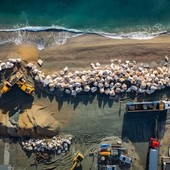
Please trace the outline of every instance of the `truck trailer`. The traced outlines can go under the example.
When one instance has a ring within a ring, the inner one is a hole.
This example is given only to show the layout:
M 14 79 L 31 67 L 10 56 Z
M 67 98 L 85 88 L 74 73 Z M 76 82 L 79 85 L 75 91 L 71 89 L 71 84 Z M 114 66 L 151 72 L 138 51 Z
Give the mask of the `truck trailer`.
M 150 149 L 149 158 L 149 170 L 157 170 L 158 168 L 158 150 L 156 149 Z
M 150 137 L 150 142 L 149 157 L 149 170 L 157 170 L 158 168 L 158 151 L 160 144 L 158 140 L 159 139 L 151 138 Z

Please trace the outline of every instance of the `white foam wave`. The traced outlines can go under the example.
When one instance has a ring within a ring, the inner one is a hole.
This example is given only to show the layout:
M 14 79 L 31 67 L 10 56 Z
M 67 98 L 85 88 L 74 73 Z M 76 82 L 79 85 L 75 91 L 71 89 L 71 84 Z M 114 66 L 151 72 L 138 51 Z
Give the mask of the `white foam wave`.
M 11 37 L 7 36 L 7 41 L 5 42 L 13 42 L 17 45 L 19 45 L 25 43 L 32 43 L 36 45 L 39 50 L 41 50 L 45 48 L 46 47 L 53 45 L 62 45 L 66 43 L 68 39 L 84 34 L 79 30 L 73 29 L 68 29 L 64 27 L 56 26 L 47 27 L 43 27 L 35 26 L 37 27 L 31 26 L 26 26 L 24 27 L 20 27 L 5 29 L 7 28 L 0 29 L 0 32 L 5 32 L 9 33 Z M 35 32 L 42 32 L 46 30 L 47 34 L 37 35 L 33 33 Z
M 34 32 L 43 31 L 56 31 L 54 30 L 63 31 L 72 32 L 76 33 L 80 33 L 83 31 L 76 29 L 70 29 L 65 27 L 59 26 L 48 26 L 50 27 L 46 26 L 23 26 L 25 27 L 10 28 L 4 28 L 0 29 L 0 32 L 9 32 L 24 31 L 30 31 Z
M 101 32 L 97 32 L 95 33 L 105 37 L 113 39 L 129 39 L 140 40 L 144 40 L 151 39 L 155 38 L 164 33 L 166 32 L 154 32 L 150 33 L 146 32 L 137 32 L 123 33 L 124 32 L 120 33 L 111 33 Z
M 66 32 L 70 32 L 75 34 L 75 36 L 78 36 L 84 34 L 95 34 L 103 36 L 108 38 L 115 39 L 137 39 L 142 40 L 151 39 L 156 37 L 160 35 L 161 34 L 166 32 L 165 30 L 161 31 L 160 27 L 159 30 L 160 31 L 154 31 L 152 32 L 149 28 L 149 31 L 143 28 L 145 30 L 143 31 L 138 31 L 136 32 L 134 31 L 127 33 L 124 32 L 112 33 L 100 31 L 90 30 L 81 30 L 69 28 L 64 27 L 60 26 L 26 26 L 24 27 L 11 28 L 5 29 L 7 28 L 0 29 L 0 32 L 17 32 L 24 31 L 33 32 L 50 31 Z M 152 27 L 155 28 L 155 27 L 156 26 Z M 62 42 L 61 44 L 63 44 Z
M 13 42 L 18 45 L 20 44 L 27 43 L 32 43 L 36 45 L 39 50 L 41 50 L 45 48 L 46 47 L 53 45 L 61 45 L 65 44 L 68 40 L 68 39 L 79 36 L 85 34 L 93 34 L 105 37 L 112 39 L 130 39 L 143 40 L 152 39 L 162 34 L 168 34 L 168 32 L 160 27 L 156 30 L 146 29 L 142 29 L 145 31 L 133 31 L 128 33 L 122 32 L 111 33 L 98 30 L 99 31 L 93 30 L 84 30 L 72 29 L 60 26 L 52 26 L 48 27 L 44 26 L 43 27 L 37 26 L 25 26 L 23 27 L 7 28 L 2 28 L 0 29 L 0 33 L 3 32 L 9 32 L 5 39 L 1 40 L 0 39 L 0 44 L 4 44 L 9 42 Z M 37 34 L 35 32 L 41 32 Z

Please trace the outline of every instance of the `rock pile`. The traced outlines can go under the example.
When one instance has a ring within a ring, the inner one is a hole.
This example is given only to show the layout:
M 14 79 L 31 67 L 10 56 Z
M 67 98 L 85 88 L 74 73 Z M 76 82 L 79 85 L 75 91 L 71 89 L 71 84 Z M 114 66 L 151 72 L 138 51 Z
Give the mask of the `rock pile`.
M 163 66 L 161 65 L 154 68 L 149 66 L 148 64 L 143 64 L 137 65 L 135 61 L 132 62 L 128 61 L 123 62 L 117 59 L 111 60 L 111 65 L 102 66 L 98 63 L 91 63 L 91 69 L 87 70 L 70 72 L 67 66 L 59 72 L 51 75 L 45 75 L 42 71 L 38 70 L 37 66 L 31 63 L 27 63 L 26 67 L 29 68 L 32 73 L 34 80 L 39 83 L 44 87 L 48 87 L 51 92 L 55 91 L 55 89 L 59 89 L 60 91 L 64 91 L 65 93 L 70 95 L 75 96 L 79 93 L 84 92 L 90 92 L 94 93 L 97 91 L 101 93 L 105 93 L 107 95 L 114 96 L 117 94 L 127 92 L 145 93 L 150 94 L 157 90 L 162 89 L 170 86 L 170 73 L 169 60 L 168 56 L 165 56 L 165 61 Z M 8 68 L 13 66 L 12 64 L 16 62 L 22 62 L 18 59 L 9 59 L 7 63 L 1 63 L 0 66 L 1 69 Z
M 70 135 L 66 135 L 68 136 L 56 136 L 49 140 L 50 139 L 35 139 L 33 138 L 26 141 L 23 141 L 22 144 L 23 148 L 28 151 L 42 151 L 40 152 L 49 151 L 55 151 L 57 155 L 58 154 L 61 154 L 63 152 L 68 152 L 72 143 L 72 141 L 73 137 Z
M 0 62 L 0 71 L 7 69 L 10 69 L 14 67 L 16 63 L 21 63 L 21 59 L 19 58 L 17 59 L 8 59 L 8 61 L 6 62 Z

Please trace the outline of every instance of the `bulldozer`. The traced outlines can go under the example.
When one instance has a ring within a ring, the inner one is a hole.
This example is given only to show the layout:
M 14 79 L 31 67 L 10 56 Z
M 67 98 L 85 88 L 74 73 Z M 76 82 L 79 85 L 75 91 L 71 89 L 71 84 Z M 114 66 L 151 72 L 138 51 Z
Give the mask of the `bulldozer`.
M 81 165 L 81 161 L 85 158 L 84 157 L 81 153 L 78 152 L 74 157 L 73 160 L 73 164 L 70 170 L 74 170 L 78 169 Z
M 7 92 L 16 84 L 17 84 L 19 88 L 25 92 L 25 93 L 30 94 L 35 90 L 34 87 L 33 87 L 25 81 L 23 77 L 24 77 L 24 76 L 21 71 L 19 71 L 15 70 L 6 80 L 1 83 L 0 88 L 0 94 L 3 94 Z

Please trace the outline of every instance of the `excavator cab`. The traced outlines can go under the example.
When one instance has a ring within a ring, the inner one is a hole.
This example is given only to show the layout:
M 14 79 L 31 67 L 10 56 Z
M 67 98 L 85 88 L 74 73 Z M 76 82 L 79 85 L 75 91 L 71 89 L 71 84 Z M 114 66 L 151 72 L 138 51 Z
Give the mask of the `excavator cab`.
M 70 170 L 76 170 L 79 166 L 80 168 L 81 162 L 84 158 L 84 156 L 80 153 L 78 153 L 74 156 L 73 161 L 73 165 Z

